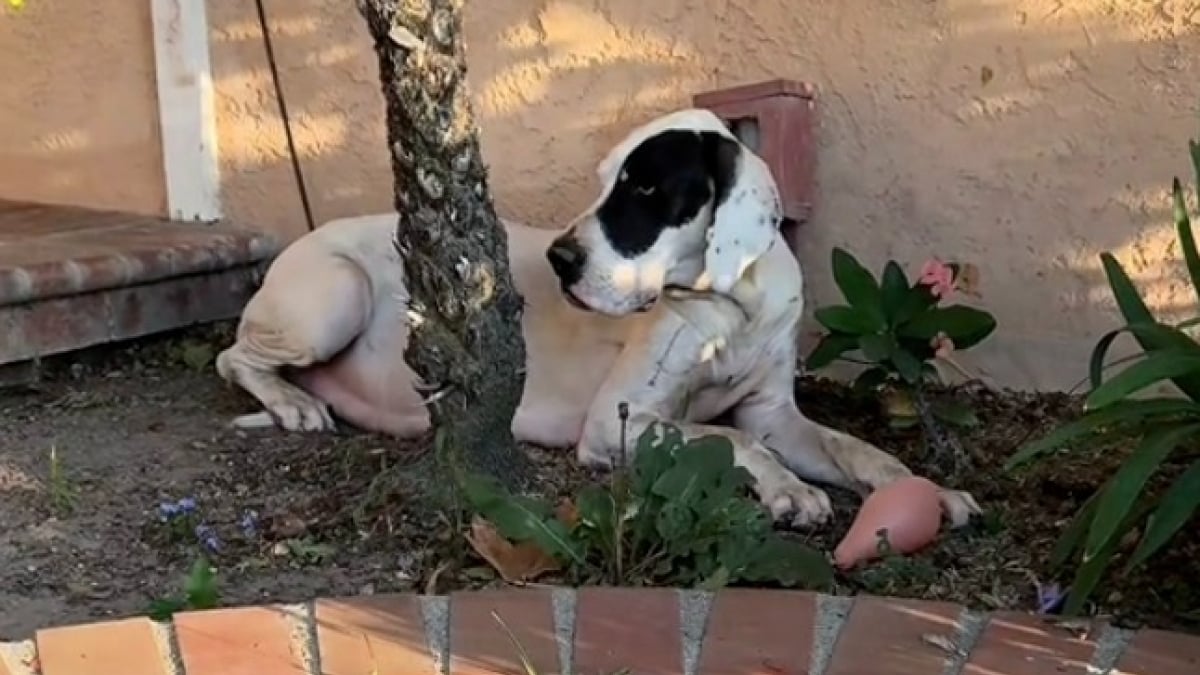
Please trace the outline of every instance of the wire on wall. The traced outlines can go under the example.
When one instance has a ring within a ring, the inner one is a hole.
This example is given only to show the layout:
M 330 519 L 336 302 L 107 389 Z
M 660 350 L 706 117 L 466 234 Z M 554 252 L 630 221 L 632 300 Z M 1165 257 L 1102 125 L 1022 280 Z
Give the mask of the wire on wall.
M 306 220 L 307 227 L 310 232 L 316 228 L 312 212 L 305 180 L 296 149 L 289 115 L 282 89 L 277 67 L 263 0 L 255 0 L 259 23 L 263 37 L 266 54 L 280 114 L 284 128 L 287 146 Z

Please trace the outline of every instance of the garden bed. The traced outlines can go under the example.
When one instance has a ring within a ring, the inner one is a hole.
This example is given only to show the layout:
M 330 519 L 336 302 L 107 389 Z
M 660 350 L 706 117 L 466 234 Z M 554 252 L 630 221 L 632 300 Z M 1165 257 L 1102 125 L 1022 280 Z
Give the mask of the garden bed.
M 425 442 L 399 443 L 368 434 L 308 435 L 230 430 L 228 419 L 253 407 L 245 395 L 224 386 L 206 363 L 216 345 L 228 341 L 228 326 L 94 353 L 49 365 L 38 387 L 0 394 L 0 560 L 0 640 L 26 637 L 42 626 L 145 613 L 154 601 L 179 593 L 196 551 L 195 537 L 172 541 L 159 520 L 160 503 L 193 498 L 197 513 L 221 541 L 215 560 L 222 604 L 240 604 L 416 589 L 438 593 L 499 583 L 485 563 L 470 553 L 440 493 Z M 969 528 L 945 535 L 935 547 L 911 559 L 868 567 L 838 579 L 837 594 L 861 592 L 949 600 L 984 609 L 1034 609 L 1037 582 L 1047 582 L 1046 560 L 1055 540 L 1077 507 L 1121 460 L 1121 449 L 1100 448 L 1038 465 L 1016 477 L 1004 474 L 999 467 L 1021 442 L 1078 413 L 1078 401 L 1062 394 L 1034 395 L 976 389 L 956 393 L 974 405 L 982 423 L 962 436 L 976 468 L 946 482 L 973 492 L 988 514 Z M 1200 632 L 1200 531 L 1186 528 L 1150 565 L 1097 591 L 1097 610 L 1132 624 Z M 889 429 L 875 402 L 832 382 L 806 379 L 798 383 L 799 404 L 811 417 L 880 444 L 923 474 L 920 430 Z M 593 476 L 575 466 L 572 451 L 531 449 L 543 489 L 551 496 L 569 495 Z M 838 518 L 830 528 L 797 536 L 830 551 L 853 517 L 857 499 L 833 489 Z M 50 471 L 53 448 L 61 471 Z

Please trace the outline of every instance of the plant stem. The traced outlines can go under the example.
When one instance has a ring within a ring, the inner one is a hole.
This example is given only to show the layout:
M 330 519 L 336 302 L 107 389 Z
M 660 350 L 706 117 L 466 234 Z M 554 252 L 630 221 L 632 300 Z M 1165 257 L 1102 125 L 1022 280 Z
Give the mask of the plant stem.
M 958 475 L 970 467 L 971 462 L 967 453 L 954 434 L 950 432 L 937 420 L 925 395 L 924 389 L 919 383 L 912 386 L 912 393 L 925 436 L 927 454 L 932 455 L 930 463 L 944 478 L 949 473 L 942 468 L 949 464 L 951 470 L 949 474 Z

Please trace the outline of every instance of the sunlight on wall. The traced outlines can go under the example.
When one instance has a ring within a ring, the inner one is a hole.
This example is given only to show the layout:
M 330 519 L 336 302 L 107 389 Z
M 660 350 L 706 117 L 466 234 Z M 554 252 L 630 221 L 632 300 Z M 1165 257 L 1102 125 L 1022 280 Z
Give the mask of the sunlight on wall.
M 269 12 L 271 35 L 282 39 L 304 37 L 316 34 L 324 28 L 316 17 L 312 15 L 293 16 L 283 15 L 277 12 Z M 219 29 L 212 31 L 211 41 L 216 42 L 251 41 L 258 42 L 262 41 L 260 25 L 255 17 L 222 24 Z
M 639 29 L 634 39 L 596 11 L 587 10 L 567 2 L 551 2 L 527 22 L 513 26 L 499 35 L 499 47 L 514 51 L 534 51 L 540 55 L 532 58 L 520 57 L 516 63 L 502 70 L 483 86 L 477 97 L 481 116 L 488 117 L 506 115 L 544 99 L 557 76 L 565 72 L 587 69 L 598 70 L 615 63 L 661 63 L 665 61 L 697 63 L 700 58 L 691 48 L 652 29 Z

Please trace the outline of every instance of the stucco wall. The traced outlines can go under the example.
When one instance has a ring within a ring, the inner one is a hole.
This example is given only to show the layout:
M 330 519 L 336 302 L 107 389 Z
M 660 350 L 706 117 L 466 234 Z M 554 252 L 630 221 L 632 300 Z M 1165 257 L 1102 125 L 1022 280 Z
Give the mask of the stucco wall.
M 68 203 L 156 214 L 165 212 L 166 204 L 155 89 L 153 47 L 149 3 L 139 0 L 100 3 L 93 0 L 33 0 L 18 12 L 0 4 L 0 198 Z
M 1195 309 L 1172 238 L 1167 191 L 1172 175 L 1190 178 L 1185 142 L 1200 133 L 1200 4 L 1189 1 L 1133 0 L 726 0 L 511 0 L 467 3 L 470 73 L 497 205 L 503 214 L 546 226 L 562 225 L 593 197 L 593 164 L 623 131 L 654 114 L 687 104 L 693 92 L 776 77 L 810 80 L 820 88 L 818 212 L 801 237 L 810 306 L 833 300 L 827 260 L 832 245 L 848 246 L 877 269 L 891 256 L 914 267 L 930 255 L 973 261 L 983 270 L 983 304 L 998 315 L 1001 332 L 974 360 L 1001 384 L 1063 387 L 1084 374 L 1087 345 L 1116 321 L 1096 256 L 1113 249 L 1160 310 L 1171 313 Z M 389 208 L 392 195 L 374 57 L 354 3 L 341 0 L 266 0 L 281 73 L 316 220 Z M 305 229 L 254 9 L 249 0 L 213 0 L 208 2 L 226 213 L 292 237 Z M 45 115 L 13 90 L 42 87 L 41 101 L 73 101 L 72 110 L 56 114 L 93 125 L 121 115 L 133 120 L 90 138 L 127 149 L 104 158 L 125 163 L 140 193 L 119 198 L 87 179 L 93 197 L 156 206 L 162 202 L 160 173 L 148 177 L 138 157 L 158 148 L 139 116 L 153 116 L 148 38 L 98 39 L 93 29 L 89 39 L 128 58 L 136 73 L 117 78 L 77 77 L 53 61 L 66 80 L 49 90 L 23 75 L 19 59 L 0 65 L 23 85 L 5 85 L 6 107 L 28 117 Z M 128 22 L 121 35 L 149 35 L 140 0 L 133 10 L 105 10 L 105 35 Z M 38 119 L 35 133 L 3 131 L 5 157 L 48 132 Z M 30 31 L 0 24 L 0 40 L 19 39 Z M 94 69 L 95 54 L 72 56 L 75 68 Z M 99 24 L 86 10 L 76 30 Z M 3 193 L 39 187 L 15 180 Z M 90 165 L 88 176 L 104 175 L 107 165 Z M 129 151 L 131 137 L 147 152 Z

